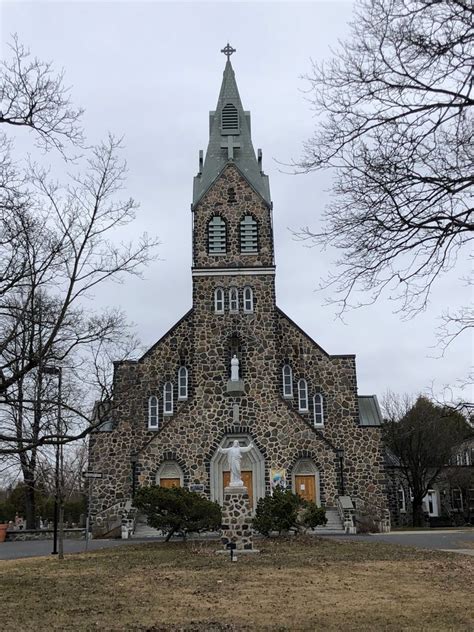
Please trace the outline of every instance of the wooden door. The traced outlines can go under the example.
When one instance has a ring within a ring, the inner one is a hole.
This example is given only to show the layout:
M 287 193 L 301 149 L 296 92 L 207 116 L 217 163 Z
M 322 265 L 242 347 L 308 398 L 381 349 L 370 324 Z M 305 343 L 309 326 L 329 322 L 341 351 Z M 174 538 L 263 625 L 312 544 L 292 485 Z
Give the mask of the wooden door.
M 180 487 L 181 483 L 180 478 L 160 478 L 160 486 L 166 488 Z
M 315 475 L 295 475 L 295 493 L 297 494 L 305 500 L 313 502 L 316 502 L 316 492 Z
M 250 505 L 253 509 L 253 482 L 252 471 L 241 471 L 241 478 L 244 484 L 248 491 Z M 224 488 L 229 485 L 230 479 L 230 471 L 223 471 L 223 486 Z

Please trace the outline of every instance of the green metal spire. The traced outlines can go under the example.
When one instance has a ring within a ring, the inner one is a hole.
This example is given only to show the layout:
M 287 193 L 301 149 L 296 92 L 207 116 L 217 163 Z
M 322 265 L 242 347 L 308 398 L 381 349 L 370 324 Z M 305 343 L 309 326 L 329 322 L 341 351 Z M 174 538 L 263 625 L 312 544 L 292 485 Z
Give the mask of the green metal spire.
M 197 204 L 228 163 L 235 164 L 249 183 L 262 197 L 267 203 L 271 205 L 268 177 L 263 172 L 261 166 L 261 151 L 257 160 L 251 139 L 250 112 L 244 111 L 236 83 L 234 71 L 229 58 L 234 50 L 229 44 L 223 51 L 227 57 L 222 83 L 216 109 L 210 112 L 210 137 L 204 162 L 200 151 L 200 161 L 199 172 L 194 179 L 193 196 L 193 207 Z

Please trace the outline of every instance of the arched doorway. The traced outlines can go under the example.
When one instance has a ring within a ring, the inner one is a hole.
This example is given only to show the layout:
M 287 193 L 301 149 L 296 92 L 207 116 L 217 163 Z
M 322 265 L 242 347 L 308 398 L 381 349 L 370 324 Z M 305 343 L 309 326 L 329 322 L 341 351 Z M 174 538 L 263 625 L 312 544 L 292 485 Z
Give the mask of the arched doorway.
M 183 482 L 184 478 L 182 469 L 176 461 L 167 460 L 163 462 L 158 469 L 156 476 L 156 484 L 162 487 L 170 488 L 171 487 L 183 487 Z
M 242 455 L 241 467 L 242 473 L 242 479 L 248 488 L 252 509 L 255 509 L 258 499 L 265 495 L 265 464 L 264 457 L 253 443 L 253 449 L 249 452 Z M 219 502 L 222 506 L 223 500 L 223 491 L 225 486 L 229 480 L 229 470 L 226 455 L 216 451 L 211 459 L 210 468 L 210 490 L 211 500 Z M 224 437 L 219 446 L 225 448 L 230 447 L 234 440 L 238 440 L 242 446 L 247 445 L 252 442 L 252 438 L 245 434 L 237 434 Z
M 320 482 L 318 470 L 314 462 L 310 459 L 300 459 L 295 465 L 292 472 L 292 489 L 294 493 L 299 495 L 305 500 L 314 502 L 320 507 Z

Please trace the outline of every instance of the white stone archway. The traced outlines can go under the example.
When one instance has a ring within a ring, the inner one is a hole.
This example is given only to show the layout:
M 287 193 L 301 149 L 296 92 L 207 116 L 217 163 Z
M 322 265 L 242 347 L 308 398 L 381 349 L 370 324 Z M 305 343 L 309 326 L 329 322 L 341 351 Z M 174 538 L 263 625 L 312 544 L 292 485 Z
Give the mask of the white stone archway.
M 255 510 L 258 499 L 265 496 L 265 461 L 263 455 L 253 443 L 253 448 L 250 452 L 242 454 L 241 468 L 243 472 L 248 471 L 252 471 L 252 489 L 253 505 L 252 509 Z M 228 470 L 227 457 L 223 454 L 216 450 L 210 462 L 210 492 L 211 500 L 216 501 L 222 505 L 223 503 L 223 472 Z M 218 446 L 224 448 L 230 447 L 234 440 L 238 440 L 242 446 L 247 445 L 252 442 L 251 436 L 245 434 L 234 434 L 225 436 Z
M 314 461 L 309 458 L 302 458 L 297 461 L 292 471 L 292 477 L 291 484 L 293 493 L 298 493 L 296 486 L 296 476 L 307 476 L 314 477 L 315 493 L 316 498 L 315 499 L 317 506 L 321 506 L 320 474 Z
M 156 474 L 156 484 L 159 485 L 168 486 L 164 481 L 177 481 L 179 478 L 179 487 L 183 487 L 184 483 L 184 476 L 183 471 L 177 462 L 173 460 L 167 460 L 162 462 Z

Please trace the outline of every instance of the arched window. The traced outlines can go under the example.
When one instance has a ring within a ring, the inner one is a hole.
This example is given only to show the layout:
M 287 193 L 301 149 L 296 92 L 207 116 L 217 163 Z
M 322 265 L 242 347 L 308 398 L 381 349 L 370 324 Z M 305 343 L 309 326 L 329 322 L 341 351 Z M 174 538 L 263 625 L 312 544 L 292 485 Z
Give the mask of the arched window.
M 183 366 L 178 369 L 178 400 L 188 400 L 188 372 L 187 367 Z
M 246 286 L 243 291 L 243 298 L 244 312 L 246 313 L 250 313 L 254 311 L 253 296 L 253 291 L 251 287 L 247 286 Z
M 158 398 L 155 396 L 151 396 L 148 401 L 148 428 L 152 430 L 157 430 L 159 427 L 158 404 Z
M 212 217 L 208 225 L 208 250 L 209 254 L 222 254 L 226 253 L 226 224 L 224 219 L 217 215 Z
M 215 289 L 214 296 L 214 309 L 215 313 L 222 314 L 224 313 L 224 289 L 219 287 Z
M 306 380 L 300 379 L 298 382 L 298 406 L 300 412 L 306 412 L 309 410 L 308 405 L 308 389 Z
M 324 405 L 323 397 L 321 393 L 316 393 L 313 400 L 314 406 L 314 426 L 319 427 L 324 426 L 324 416 L 323 403 Z
M 283 397 L 288 398 L 293 398 L 292 370 L 288 364 L 285 364 L 282 369 L 283 383 Z
M 239 311 L 239 302 L 238 289 L 235 287 L 231 287 L 229 290 L 229 311 L 235 313 Z
M 406 512 L 406 502 L 405 491 L 402 485 L 400 485 L 398 489 L 398 503 L 400 512 Z
M 250 215 L 245 215 L 240 224 L 240 249 L 241 253 L 258 253 L 258 226 L 256 220 Z
M 163 389 L 163 415 L 173 415 L 173 384 L 170 382 L 165 382 Z

